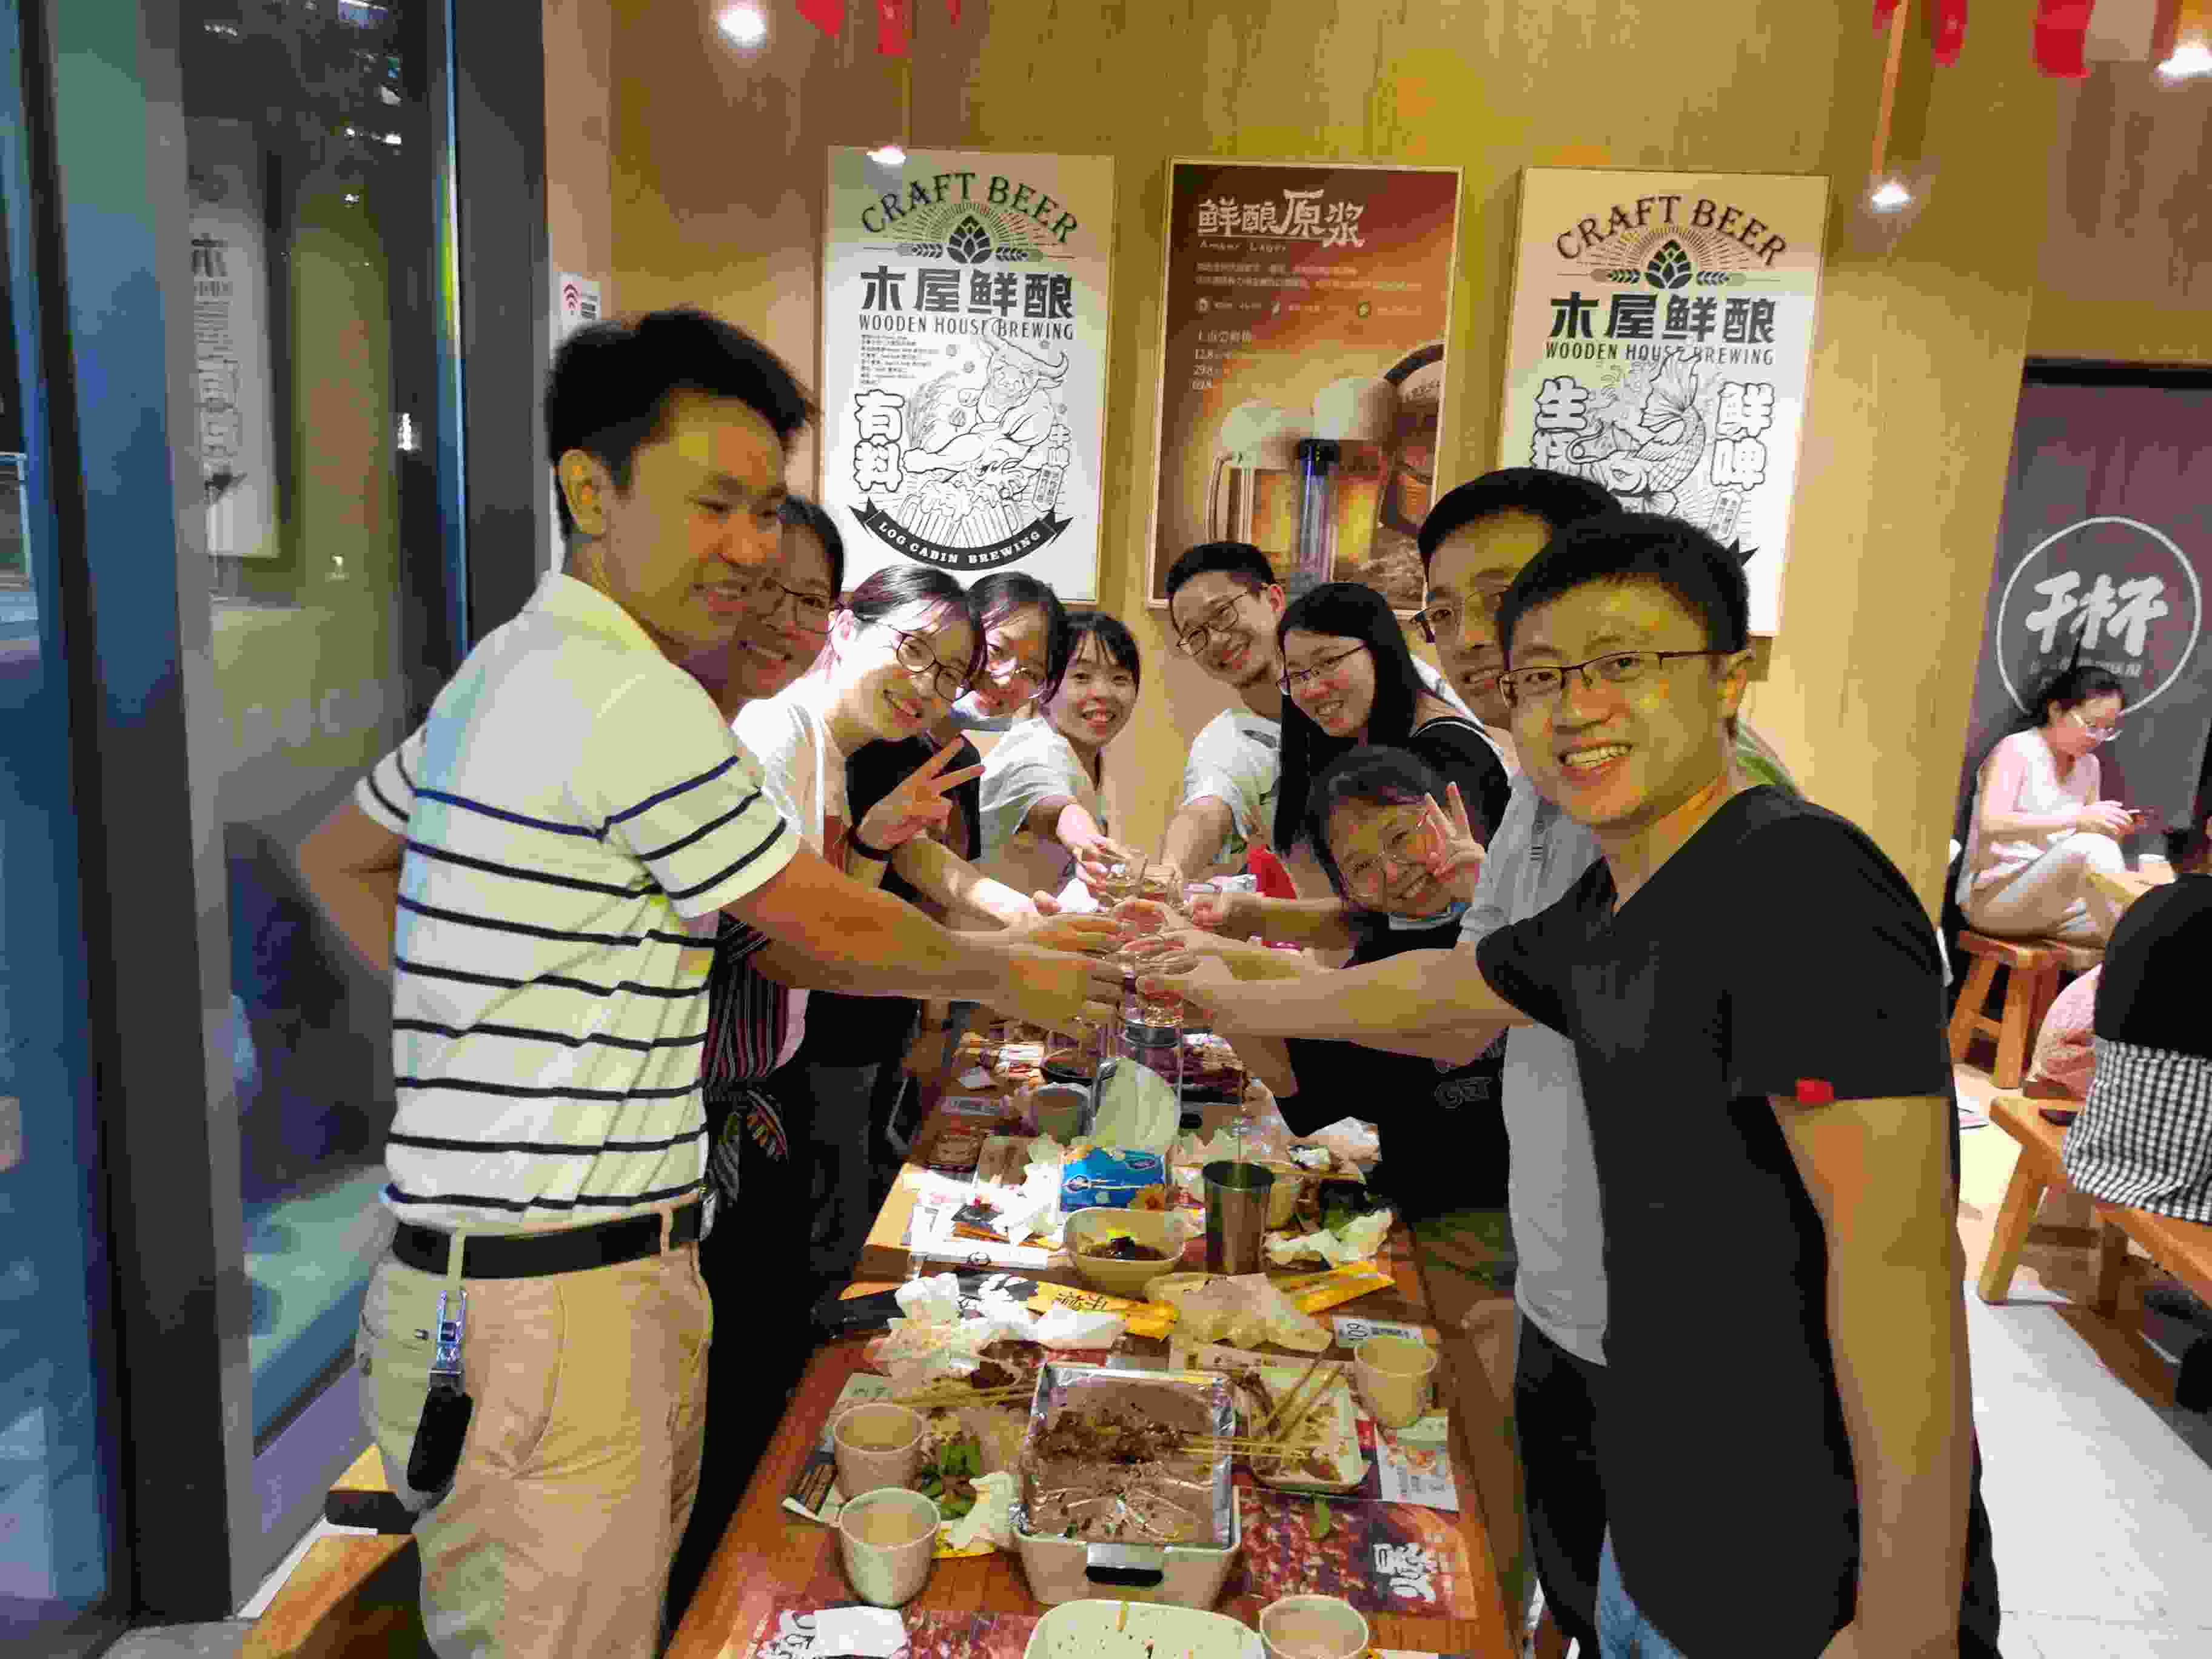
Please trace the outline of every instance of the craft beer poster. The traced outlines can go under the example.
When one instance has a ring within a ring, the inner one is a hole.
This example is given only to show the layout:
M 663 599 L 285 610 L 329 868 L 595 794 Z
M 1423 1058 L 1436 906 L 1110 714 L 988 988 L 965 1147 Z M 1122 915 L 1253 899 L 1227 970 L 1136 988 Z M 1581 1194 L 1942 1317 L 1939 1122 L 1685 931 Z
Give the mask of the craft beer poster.
M 846 541 L 848 589 L 882 568 L 911 560 L 969 578 L 1011 568 L 1042 580 L 1066 600 L 1097 600 L 1114 191 L 1111 158 L 915 150 L 892 167 L 854 147 L 830 149 L 823 275 L 823 495 Z
M 1444 356 L 1455 265 L 1462 175 L 1456 168 L 1187 160 L 1171 161 L 1165 240 L 1161 399 L 1148 601 L 1165 605 L 1164 572 L 1193 544 L 1231 539 L 1260 546 L 1280 574 L 1362 581 L 1379 588 L 1401 611 L 1419 607 L 1424 586 L 1414 537 L 1429 503 L 1443 416 Z
M 1626 508 L 1682 517 L 1746 551 L 1753 634 L 1775 634 L 1814 337 L 1829 188 L 1824 177 L 1529 168 L 1523 171 L 1519 237 L 1504 389 L 1499 465 L 1565 471 L 1603 483 Z

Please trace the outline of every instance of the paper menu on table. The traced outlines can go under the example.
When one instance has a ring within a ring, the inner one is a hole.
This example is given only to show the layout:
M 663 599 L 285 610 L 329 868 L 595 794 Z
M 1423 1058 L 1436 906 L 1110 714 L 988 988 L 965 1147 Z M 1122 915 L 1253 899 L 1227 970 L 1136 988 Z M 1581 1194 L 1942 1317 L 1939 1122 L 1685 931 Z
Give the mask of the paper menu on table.
M 1427 1338 L 1422 1328 L 1414 1325 L 1380 1321 L 1353 1316 L 1335 1316 L 1331 1318 L 1337 1343 L 1348 1350 L 1355 1350 L 1365 1341 L 1377 1335 L 1396 1336 L 1413 1342 L 1426 1343 Z
M 948 1115 L 960 1117 L 1000 1119 L 1018 1116 L 1019 1113 L 1006 1103 L 995 1097 L 953 1096 L 942 1098 L 939 1103 L 939 1109 Z
M 1448 1414 L 1437 1412 L 1403 1430 L 1385 1430 L 1362 1410 L 1359 1428 L 1363 1448 L 1370 1455 L 1371 1495 L 1385 1502 L 1410 1504 L 1456 1513 L 1460 1508 L 1449 1449 Z

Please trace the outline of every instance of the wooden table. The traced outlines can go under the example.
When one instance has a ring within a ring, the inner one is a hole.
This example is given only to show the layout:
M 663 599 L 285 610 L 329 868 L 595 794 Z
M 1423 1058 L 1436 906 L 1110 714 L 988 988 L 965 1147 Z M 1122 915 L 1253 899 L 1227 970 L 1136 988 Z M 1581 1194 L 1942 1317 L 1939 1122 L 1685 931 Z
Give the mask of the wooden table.
M 674 1640 L 670 1659 L 744 1659 L 784 1614 L 851 1602 L 833 1531 L 782 1509 L 782 1500 L 814 1447 L 846 1381 L 864 1368 L 865 1337 L 826 1343 L 813 1357 Z M 1438 1374 L 1438 1398 L 1453 1402 L 1452 1456 L 1462 1512 L 1429 1511 L 1465 1544 L 1470 1580 L 1463 1599 L 1476 1610 L 1466 1617 L 1370 1613 L 1375 1648 L 1507 1659 L 1518 1650 L 1504 1609 L 1462 1401 L 1480 1396 L 1464 1345 L 1446 1333 Z M 986 1558 L 937 1562 L 927 1588 L 905 1612 L 912 1615 L 1041 1614 L 1045 1609 L 1031 1597 L 1017 1555 L 1003 1553 Z M 1355 1314 L 1394 1322 L 1428 1325 L 1428 1303 L 1408 1238 L 1397 1228 L 1382 1259 L 1396 1280 L 1393 1288 L 1325 1311 L 1319 1318 Z M 915 1199 L 895 1190 L 878 1218 L 854 1296 L 892 1288 L 908 1277 L 902 1231 Z M 1253 1623 L 1263 1600 L 1249 1594 L 1224 1600 L 1217 1609 Z M 1166 1359 L 1166 1341 L 1125 1339 L 1123 1351 Z M 1077 1284 L 1063 1257 L 1037 1278 Z
M 2148 871 L 2112 872 L 2092 871 L 2090 878 L 2099 890 L 2124 906 L 2130 905 L 2148 893 L 2173 881 L 2176 876 L 2170 866 L 2160 865 Z

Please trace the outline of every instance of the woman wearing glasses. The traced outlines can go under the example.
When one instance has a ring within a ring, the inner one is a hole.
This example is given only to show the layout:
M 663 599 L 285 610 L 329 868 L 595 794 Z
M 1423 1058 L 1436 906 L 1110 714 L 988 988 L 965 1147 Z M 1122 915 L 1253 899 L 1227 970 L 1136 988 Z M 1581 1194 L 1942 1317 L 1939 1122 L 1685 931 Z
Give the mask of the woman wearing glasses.
M 1970 927 L 1995 937 L 2057 939 L 2071 944 L 2101 945 L 2109 939 L 2120 908 L 2088 879 L 2094 870 L 2118 873 L 2126 869 L 2118 839 L 2131 831 L 2135 815 L 2118 803 L 2100 798 L 2100 769 L 2095 749 L 2116 733 L 2125 694 L 2122 681 L 2101 667 L 2075 665 L 2060 672 L 2028 706 L 2035 725 L 1999 741 L 1979 769 L 1973 811 L 1958 882 L 1956 899 Z
M 971 685 L 982 657 L 981 635 L 968 593 L 945 572 L 912 564 L 883 569 L 862 582 L 829 623 L 826 647 L 813 668 L 779 697 L 748 704 L 732 723 L 737 736 L 760 763 L 767 788 L 808 845 L 857 879 L 886 881 L 894 874 L 951 910 L 972 909 L 989 924 L 1004 926 L 1036 919 L 1024 896 L 990 883 L 928 833 L 949 816 L 954 791 L 977 775 L 947 749 L 933 752 L 921 742 Z M 811 1137 L 819 1195 L 814 1212 L 813 1269 L 826 1279 L 847 1271 L 872 1218 L 870 1169 L 876 1090 L 885 1066 L 897 1064 L 919 1006 L 904 1000 L 835 998 L 793 992 L 793 1026 L 806 1036 L 791 1065 L 792 1095 L 812 1122 L 793 1127 L 795 1143 Z M 861 1002 L 866 1007 L 867 1030 L 847 1021 Z
M 967 591 L 984 635 L 983 663 L 971 690 L 957 702 L 933 733 L 941 745 L 963 732 L 1009 730 L 1036 701 L 1050 696 L 1066 659 L 1068 616 L 1051 588 L 1037 579 L 1018 571 L 994 572 L 976 580 Z
M 1474 720 L 1425 685 L 1397 618 L 1382 596 L 1364 584 L 1323 583 L 1292 603 L 1285 611 L 1278 629 L 1284 695 L 1280 779 L 1273 830 L 1279 856 L 1299 848 L 1305 836 L 1304 811 L 1312 781 L 1328 763 L 1360 744 L 1405 749 L 1436 771 L 1446 786 L 1457 786 L 1479 841 L 1486 845 L 1510 796 L 1510 779 L 1498 755 Z M 1312 848 L 1300 854 L 1301 862 L 1318 854 Z

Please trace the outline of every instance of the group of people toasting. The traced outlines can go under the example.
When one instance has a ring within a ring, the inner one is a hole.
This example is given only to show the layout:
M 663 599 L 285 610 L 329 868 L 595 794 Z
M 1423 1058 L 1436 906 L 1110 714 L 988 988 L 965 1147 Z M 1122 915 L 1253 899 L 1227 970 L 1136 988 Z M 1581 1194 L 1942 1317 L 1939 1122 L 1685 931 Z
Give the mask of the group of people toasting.
M 429 714 L 301 849 L 302 871 L 361 955 L 392 973 L 398 1111 L 386 1155 L 396 1237 L 368 1286 L 359 1347 L 365 1414 L 416 1524 L 430 1638 L 447 1654 L 651 1654 L 726 1522 L 806 1346 L 802 1239 L 825 1273 L 866 1218 L 870 1157 L 902 1131 L 905 1053 L 926 1002 L 982 1006 L 1061 1029 L 1116 1018 L 1125 915 L 1063 913 L 1070 879 L 1135 860 L 1103 806 L 1104 755 L 1131 718 L 1147 669 L 1133 629 L 1015 571 L 974 582 L 899 564 L 848 588 L 836 525 L 784 482 L 792 444 L 815 411 L 785 365 L 736 327 L 680 309 L 588 326 L 563 345 L 546 400 L 567 564 L 471 653 Z M 1556 1629 L 1594 1655 L 1996 1655 L 1996 1600 L 1969 1412 L 1955 1209 L 1955 1132 L 1936 935 L 1898 871 L 1858 829 L 1803 799 L 1739 717 L 1752 666 L 1741 562 L 1686 523 L 1620 511 L 1589 481 L 1516 468 L 1444 493 L 1420 531 L 1431 668 L 1381 595 L 1349 583 L 1288 594 L 1259 549 L 1223 542 L 1187 550 L 1168 574 L 1167 638 L 1236 697 L 1191 743 L 1163 856 L 1182 878 L 1253 868 L 1262 890 L 1214 893 L 1155 942 L 1141 988 L 1203 1011 L 1304 1130 L 1353 1111 L 1382 1128 L 1382 1184 L 1407 1216 L 1463 1212 L 1489 1262 L 1498 1415 L 1524 1472 L 1528 1553 Z

